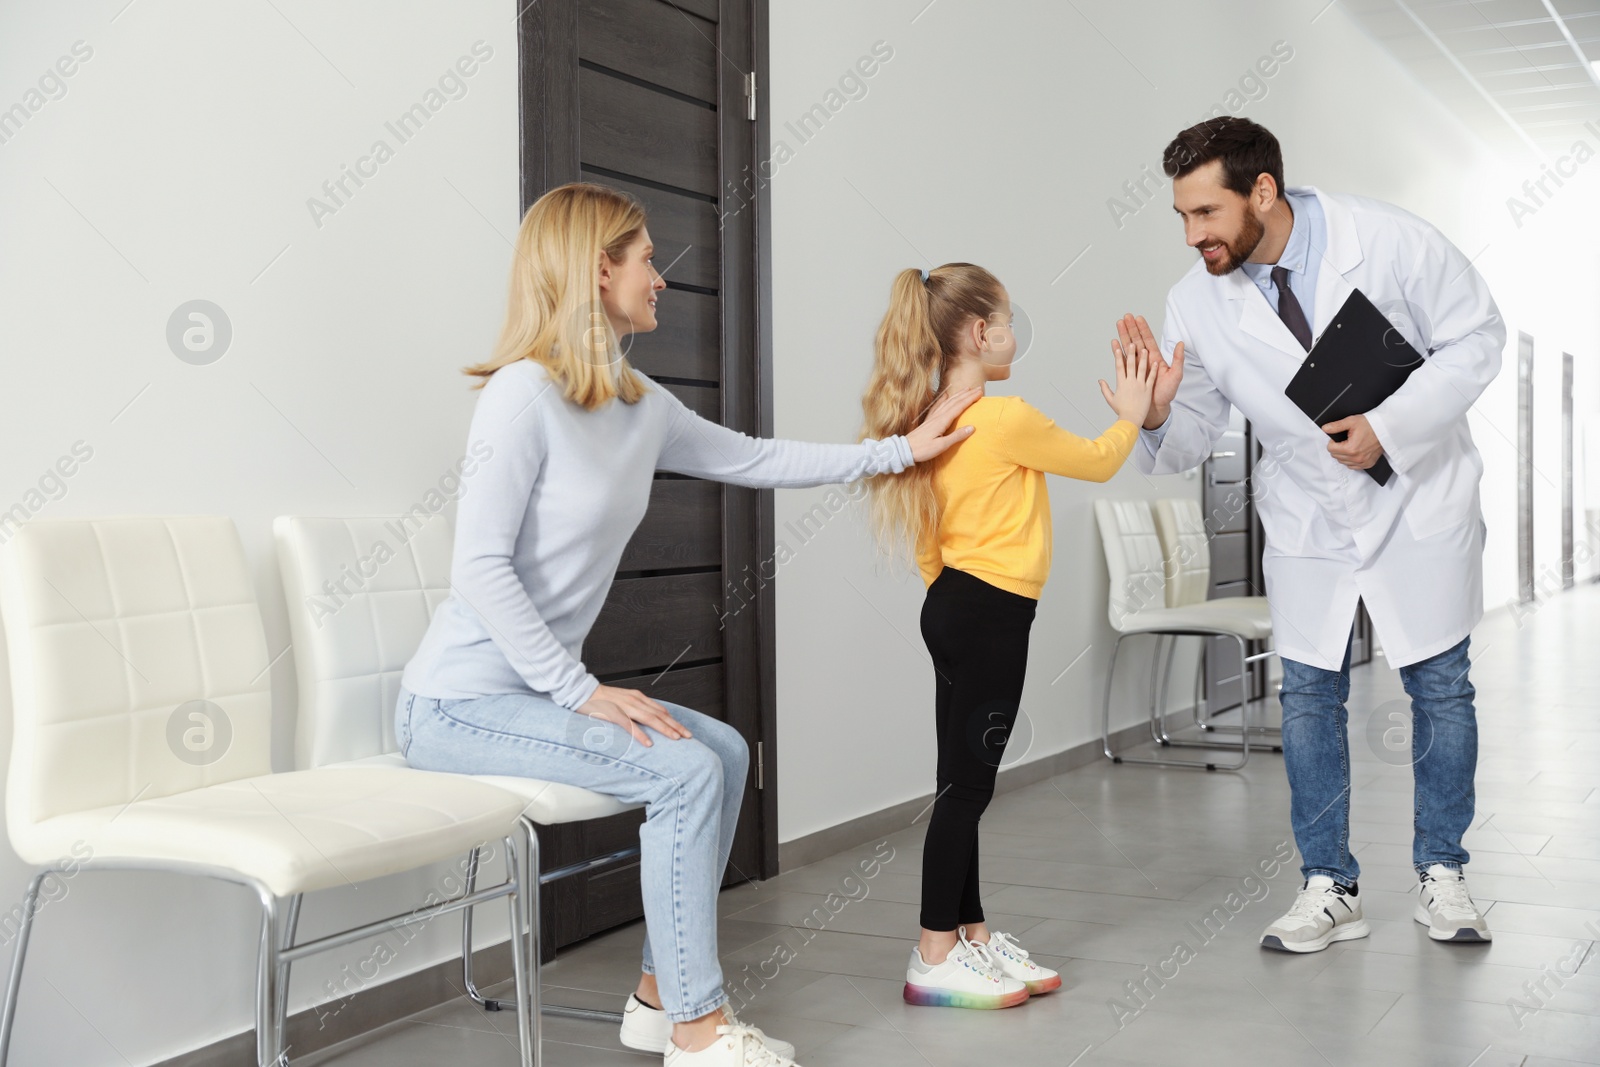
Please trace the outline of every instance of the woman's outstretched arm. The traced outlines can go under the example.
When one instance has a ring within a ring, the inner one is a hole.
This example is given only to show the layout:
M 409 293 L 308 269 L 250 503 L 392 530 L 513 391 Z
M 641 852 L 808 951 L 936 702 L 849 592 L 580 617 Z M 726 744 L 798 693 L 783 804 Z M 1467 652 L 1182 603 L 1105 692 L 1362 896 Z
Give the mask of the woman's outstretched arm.
M 801 487 L 850 482 L 875 474 L 898 473 L 915 463 L 929 460 L 970 435 L 971 426 L 947 432 L 957 416 L 981 394 L 976 388 L 948 395 L 933 405 L 924 421 L 908 434 L 850 444 L 834 444 L 755 438 L 701 418 L 659 384 L 654 386 L 672 407 L 672 420 L 656 468 L 753 488 Z

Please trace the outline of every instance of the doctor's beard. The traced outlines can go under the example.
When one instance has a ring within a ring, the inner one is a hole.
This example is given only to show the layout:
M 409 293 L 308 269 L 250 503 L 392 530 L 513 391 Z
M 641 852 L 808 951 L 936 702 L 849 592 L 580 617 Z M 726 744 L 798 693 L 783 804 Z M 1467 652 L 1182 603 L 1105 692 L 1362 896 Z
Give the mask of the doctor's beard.
M 1216 276 L 1224 276 L 1240 268 L 1255 251 L 1264 234 L 1264 226 L 1254 214 L 1246 210 L 1239 235 L 1233 240 L 1223 242 L 1228 256 L 1216 265 L 1205 261 L 1208 272 Z

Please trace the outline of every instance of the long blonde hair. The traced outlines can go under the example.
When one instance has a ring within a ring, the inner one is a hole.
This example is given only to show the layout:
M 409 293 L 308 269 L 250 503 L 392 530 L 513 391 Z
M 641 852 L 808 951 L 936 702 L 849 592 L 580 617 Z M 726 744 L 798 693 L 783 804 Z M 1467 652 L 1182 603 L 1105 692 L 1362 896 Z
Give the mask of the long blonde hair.
M 893 282 L 889 307 L 876 334 L 874 368 L 862 401 L 865 419 L 861 438 L 881 438 L 909 432 L 921 421 L 943 387 L 947 372 L 959 351 L 960 337 L 975 317 L 985 319 L 1003 309 L 1004 289 L 994 274 L 970 263 L 949 263 L 930 270 L 925 283 L 919 268 L 900 271 Z M 871 528 L 879 547 L 893 557 L 904 547 L 913 561 L 921 545 L 937 535 L 941 508 L 935 492 L 933 464 L 917 464 L 901 473 L 869 476 Z
M 497 370 L 522 358 L 540 363 L 569 400 L 593 411 L 615 397 L 630 405 L 642 398 L 647 389 L 624 355 L 602 306 L 598 275 L 602 252 L 619 262 L 646 225 L 646 212 L 638 200 L 621 191 L 591 183 L 569 183 L 547 191 L 526 212 L 515 243 L 506 319 L 490 360 L 464 368 L 464 373 L 478 377 L 477 389 Z

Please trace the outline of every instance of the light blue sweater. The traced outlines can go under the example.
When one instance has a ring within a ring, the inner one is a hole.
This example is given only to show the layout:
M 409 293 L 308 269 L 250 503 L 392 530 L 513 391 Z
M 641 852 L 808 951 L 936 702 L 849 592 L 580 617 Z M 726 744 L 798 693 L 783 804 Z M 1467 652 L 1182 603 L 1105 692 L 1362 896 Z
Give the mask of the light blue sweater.
M 700 418 L 661 385 L 648 381 L 649 393 L 633 406 L 616 400 L 590 412 L 567 400 L 538 363 L 523 360 L 497 370 L 480 392 L 468 436 L 476 454 L 492 452 L 470 479 L 459 500 L 449 596 L 441 603 L 402 678 L 402 686 L 418 695 L 450 700 L 511 692 L 535 692 L 573 710 L 586 703 L 600 683 L 579 660 L 582 644 L 602 607 L 625 546 L 646 512 L 654 470 L 665 470 L 750 487 L 797 487 L 849 482 L 868 475 L 902 471 L 914 461 L 905 436 L 852 444 L 823 444 L 753 438 Z

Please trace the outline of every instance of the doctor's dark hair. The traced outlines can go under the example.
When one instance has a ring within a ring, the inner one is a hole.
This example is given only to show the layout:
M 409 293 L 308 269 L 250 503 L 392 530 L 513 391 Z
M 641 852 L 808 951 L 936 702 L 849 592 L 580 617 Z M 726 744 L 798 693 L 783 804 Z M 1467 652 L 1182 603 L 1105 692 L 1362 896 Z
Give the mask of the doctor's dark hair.
M 862 403 L 865 418 L 861 438 L 882 439 L 913 430 L 936 401 L 959 350 L 961 336 L 976 318 L 986 320 L 1004 309 L 1005 291 L 998 279 L 986 269 L 969 263 L 946 263 L 925 273 L 915 267 L 899 271 L 892 285 L 889 307 L 876 334 L 874 367 Z M 899 473 L 867 477 L 872 531 L 880 549 L 891 557 L 908 548 L 912 559 L 936 536 L 940 511 L 933 485 L 934 463 L 921 463 Z
M 1164 172 L 1170 178 L 1181 177 L 1216 159 L 1222 160 L 1222 183 L 1224 187 L 1243 196 L 1248 196 L 1260 174 L 1265 173 L 1273 178 L 1280 198 L 1284 191 L 1282 154 L 1278 140 L 1268 129 L 1246 118 L 1223 116 L 1203 121 L 1179 133 L 1165 149 L 1162 162 Z

